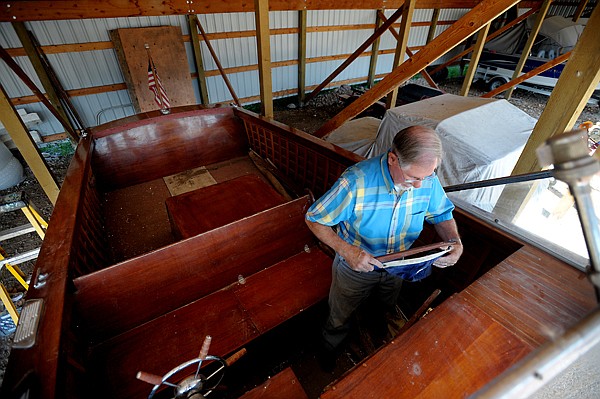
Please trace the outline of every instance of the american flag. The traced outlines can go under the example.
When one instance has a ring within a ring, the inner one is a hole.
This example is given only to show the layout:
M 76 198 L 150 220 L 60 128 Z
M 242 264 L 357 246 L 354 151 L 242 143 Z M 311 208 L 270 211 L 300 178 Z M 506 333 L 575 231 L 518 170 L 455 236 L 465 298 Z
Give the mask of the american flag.
M 158 106 L 164 109 L 170 108 L 170 102 L 166 92 L 163 86 L 159 77 L 152 59 L 149 54 L 148 69 L 148 84 L 149 90 L 154 93 L 154 99 Z

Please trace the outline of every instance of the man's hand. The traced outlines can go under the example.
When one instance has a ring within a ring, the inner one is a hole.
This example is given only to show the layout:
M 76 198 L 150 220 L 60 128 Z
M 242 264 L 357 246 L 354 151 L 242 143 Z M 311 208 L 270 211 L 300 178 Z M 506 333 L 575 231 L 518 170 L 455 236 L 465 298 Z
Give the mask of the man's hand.
M 452 248 L 450 252 L 446 255 L 441 257 L 434 261 L 433 265 L 440 268 L 444 268 L 455 265 L 463 252 L 463 247 L 462 243 L 457 242 L 451 246 Z
M 348 264 L 350 268 L 358 272 L 369 272 L 374 270 L 374 266 L 383 267 L 383 264 L 368 253 L 359 247 L 351 246 L 348 252 L 344 258 Z
M 344 258 L 351 269 L 360 272 L 369 272 L 374 270 L 374 266 L 383 267 L 382 263 L 366 252 L 359 247 L 351 245 L 343 240 L 328 226 L 306 220 L 307 225 L 310 229 L 320 241 L 334 249 L 338 254 Z

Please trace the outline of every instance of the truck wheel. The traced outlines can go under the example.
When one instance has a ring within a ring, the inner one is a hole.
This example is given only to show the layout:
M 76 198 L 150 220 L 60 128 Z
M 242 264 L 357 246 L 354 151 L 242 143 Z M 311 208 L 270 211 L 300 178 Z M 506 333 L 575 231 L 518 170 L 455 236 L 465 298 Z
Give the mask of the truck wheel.
M 509 81 L 506 78 L 502 77 L 495 77 L 489 81 L 487 85 L 488 91 L 492 91 L 496 89 Z

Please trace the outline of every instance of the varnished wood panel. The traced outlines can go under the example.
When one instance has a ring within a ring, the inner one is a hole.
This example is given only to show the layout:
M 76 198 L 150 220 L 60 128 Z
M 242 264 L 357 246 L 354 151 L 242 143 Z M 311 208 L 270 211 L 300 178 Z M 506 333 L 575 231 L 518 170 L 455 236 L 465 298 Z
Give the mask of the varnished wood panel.
M 537 346 L 556 336 L 561 335 L 569 326 L 573 325 L 595 307 L 595 298 L 591 283 L 577 270 L 534 249 L 527 247 L 512 255 L 465 290 L 466 298 L 504 325 L 524 340 Z
M 232 1 L 226 0 L 190 3 L 184 0 L 172 0 L 168 1 L 154 0 L 141 2 L 130 0 L 116 0 L 100 3 L 92 0 L 66 1 L 30 0 L 15 1 L 0 1 L 0 21 L 10 22 L 14 21 L 53 20 L 93 18 L 108 18 L 142 16 L 181 15 L 192 12 L 199 14 L 211 13 L 254 12 L 254 3 L 241 0 Z M 379 9 L 383 8 L 394 9 L 399 7 L 403 4 L 402 0 L 385 1 L 381 0 L 368 0 L 364 1 L 350 0 L 314 0 L 302 1 L 276 0 L 268 2 L 270 11 L 294 10 L 363 9 Z M 416 8 L 472 8 L 477 4 L 477 0 L 419 0 Z M 522 5 L 527 8 L 527 3 Z
M 231 108 L 216 108 L 212 109 L 183 112 L 174 112 L 170 115 L 154 117 L 150 114 L 146 117 L 126 118 L 127 125 L 107 124 L 105 129 L 94 131 L 96 146 L 92 162 L 99 182 L 108 190 L 140 183 L 198 167 L 245 155 L 248 151 L 243 128 L 238 119 L 234 117 Z
M 209 354 L 224 356 L 259 335 L 246 314 L 240 306 L 232 290 L 222 290 L 206 298 L 167 314 L 102 344 L 93 349 L 90 368 L 94 373 L 94 392 L 99 393 L 96 398 L 146 398 L 153 386 L 135 379 L 137 371 L 144 371 L 161 376 L 179 364 L 197 357 L 206 334 L 213 336 Z
M 239 108 L 234 111 L 244 122 L 250 147 L 264 159 L 273 164 L 277 169 L 280 178 L 290 185 L 294 191 L 301 192 L 305 189 L 309 189 L 317 197 L 323 194 L 337 179 L 346 168 L 364 159 L 356 154 L 275 121 L 270 121 L 251 112 Z
M 466 397 L 476 391 L 530 351 L 532 347 L 520 339 L 480 310 L 457 295 L 442 304 L 404 334 L 367 359 L 322 395 L 322 399 L 345 398 L 453 398 Z
M 283 370 L 269 379 L 263 384 L 257 387 L 240 397 L 240 399 L 308 399 L 308 397 L 304 391 L 297 378 L 290 367 L 288 367 Z
M 199 234 L 252 215 L 283 203 L 285 199 L 257 175 L 246 175 L 228 181 L 168 198 L 165 202 L 173 227 L 174 233 L 177 238 L 189 238 Z
M 321 251 L 312 248 L 310 253 L 305 253 L 286 262 L 258 273 L 252 279 L 260 279 L 261 284 L 247 284 L 236 286 L 235 291 L 242 306 L 247 310 L 259 332 L 264 333 L 274 326 L 279 324 L 301 311 L 313 305 L 318 301 L 327 297 L 331 279 L 331 259 Z
M 10 365 L 5 372 L 0 396 L 8 398 L 17 396 L 13 389 L 17 388 L 28 374 L 28 385 L 38 389 L 39 397 L 49 398 L 60 397 L 64 374 L 64 367 L 57 355 L 61 348 L 61 333 L 71 322 L 71 314 L 64 314 L 65 307 L 70 308 L 72 300 L 67 289 L 73 263 L 77 260 L 79 248 L 71 249 L 76 241 L 79 222 L 78 210 L 83 208 L 84 197 L 82 192 L 90 181 L 90 154 L 93 143 L 89 137 L 82 139 L 75 152 L 68 170 L 52 215 L 52 219 L 45 236 L 31 280 L 31 284 L 25 299 L 43 299 L 43 312 L 38 325 L 36 344 L 30 348 L 12 350 L 9 360 Z M 51 276 L 46 283 L 38 287 L 34 283 L 42 273 Z
M 247 276 L 303 250 L 305 245 L 312 245 L 316 240 L 303 221 L 308 205 L 308 198 L 304 197 L 234 223 L 102 270 L 75 279 L 74 283 L 78 290 L 76 296 L 78 307 L 91 336 L 97 339 L 114 335 L 217 290 L 237 280 L 239 275 Z
M 158 375 L 162 375 L 178 364 L 197 356 L 205 335 L 212 335 L 210 354 L 224 356 L 310 306 L 326 297 L 329 282 L 331 259 L 313 245 L 310 253 L 302 252 L 259 273 L 249 276 L 241 283 L 236 283 L 118 336 L 95 347 L 93 351 L 92 364 L 101 397 L 122 398 L 143 397 L 144 393 L 148 393 L 151 386 L 134 380 L 137 371 L 142 370 Z M 243 292 L 264 292 L 266 296 L 245 296 Z M 310 281 L 324 273 L 321 283 L 315 285 Z M 274 281 L 276 275 L 279 279 Z

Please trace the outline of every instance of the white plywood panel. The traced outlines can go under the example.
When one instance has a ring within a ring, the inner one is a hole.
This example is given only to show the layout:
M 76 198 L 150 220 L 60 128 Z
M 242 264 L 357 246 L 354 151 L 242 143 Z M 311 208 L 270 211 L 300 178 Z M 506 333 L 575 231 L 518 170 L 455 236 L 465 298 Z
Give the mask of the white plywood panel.
M 210 14 L 201 14 L 197 16 L 202 26 L 206 33 L 223 32 L 235 32 L 240 31 L 255 30 L 255 24 L 254 13 L 249 12 L 245 13 Z
M 87 126 L 94 126 L 114 120 L 123 118 L 134 114 L 134 110 L 127 89 L 113 92 L 103 93 L 85 96 L 81 96 L 74 98 L 72 102 L 82 119 L 82 122 Z
M 27 22 L 25 26 L 32 30 L 42 45 L 54 45 L 109 41 L 109 30 L 120 28 L 171 25 L 180 27 L 182 34 L 189 34 L 185 15 L 178 16 L 116 18 L 84 20 Z M 65 89 L 76 89 L 120 83 L 124 81 L 113 49 L 71 53 L 52 54 L 48 56 Z M 307 39 L 307 58 L 352 54 L 373 32 L 373 28 L 359 30 L 325 31 L 309 33 Z M 95 124 L 98 111 L 104 123 L 106 118 L 115 118 L 127 114 L 130 102 L 125 90 L 90 96 L 79 97 L 74 100 L 86 123 Z M 244 38 L 227 38 L 210 41 L 224 68 L 233 68 L 257 64 L 256 38 L 252 35 Z M 374 24 L 376 12 L 372 10 L 321 10 L 307 12 L 307 26 L 342 26 Z M 202 14 L 198 16 L 207 34 L 255 30 L 254 12 L 221 14 Z M 297 61 L 298 35 L 293 34 L 271 35 L 271 62 Z M 229 74 L 230 80 L 239 98 L 259 96 L 258 71 L 253 71 Z M 273 88 L 275 92 L 297 88 L 297 63 L 272 69 Z M 307 63 L 306 85 L 316 85 L 322 82 L 343 60 Z M 31 95 L 30 91 L 0 62 L 0 75 L 3 84 L 11 97 Z M 298 28 L 298 11 L 278 11 L 269 13 L 271 29 Z M 369 57 L 359 57 L 334 80 L 338 81 L 364 77 L 368 74 Z M 209 100 L 214 103 L 232 100 L 221 76 L 208 77 Z M 20 43 L 10 23 L 0 23 L 0 42 L 5 48 L 20 47 Z M 424 45 L 428 27 L 412 27 L 409 37 L 409 47 Z M 380 55 L 377 67 L 377 74 L 390 72 L 394 54 Z M 207 50 L 206 43 L 201 43 L 204 68 L 209 71 L 218 69 Z M 468 10 L 442 10 L 439 20 L 454 20 L 460 18 Z M 387 31 L 381 38 L 380 49 L 395 49 L 396 39 Z M 29 61 L 24 57 L 16 57 L 17 61 L 41 88 Z M 430 21 L 433 10 L 416 10 L 412 19 L 416 22 Z M 190 43 L 185 43 L 188 65 L 191 73 L 195 69 Z M 47 134 L 63 130 L 46 121 L 49 130 Z M 447 29 L 448 25 L 439 25 L 436 31 L 438 35 Z M 193 84 L 197 100 L 199 96 L 196 80 Z M 385 14 L 389 17 L 396 10 L 386 10 Z
M 323 81 L 344 61 L 328 61 L 324 62 L 307 64 L 306 71 L 307 80 L 306 83 L 307 86 L 320 84 Z M 360 57 L 333 80 L 333 82 L 362 77 L 360 78 L 368 76 L 369 57 Z

